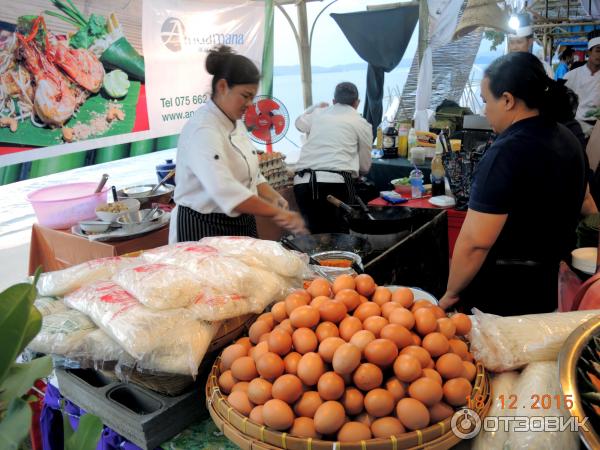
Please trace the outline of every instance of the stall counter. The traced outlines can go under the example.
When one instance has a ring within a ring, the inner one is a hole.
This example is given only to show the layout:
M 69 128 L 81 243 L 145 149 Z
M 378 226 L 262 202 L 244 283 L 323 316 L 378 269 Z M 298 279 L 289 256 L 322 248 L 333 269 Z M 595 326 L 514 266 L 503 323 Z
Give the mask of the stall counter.
M 29 274 L 32 275 L 40 265 L 44 272 L 59 270 L 79 264 L 90 260 L 104 257 L 117 256 L 142 250 L 152 249 L 168 243 L 169 226 L 167 226 L 139 237 L 122 241 L 112 242 L 102 242 L 90 241 L 83 237 L 72 234 L 69 230 L 54 230 L 35 223 L 32 227 L 29 260 Z

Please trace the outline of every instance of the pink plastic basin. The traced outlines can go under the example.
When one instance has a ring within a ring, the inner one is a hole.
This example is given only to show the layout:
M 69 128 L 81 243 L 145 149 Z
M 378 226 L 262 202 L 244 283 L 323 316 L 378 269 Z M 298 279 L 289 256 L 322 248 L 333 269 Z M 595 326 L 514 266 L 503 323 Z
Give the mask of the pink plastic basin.
M 27 198 L 31 203 L 37 217 L 39 223 L 44 226 L 55 229 L 60 229 L 69 228 L 81 221 L 87 219 L 96 218 L 95 209 L 99 204 L 106 203 L 108 187 L 106 185 L 100 193 L 94 193 L 98 183 L 88 182 L 90 183 L 77 183 L 65 184 L 43 188 L 30 193 Z

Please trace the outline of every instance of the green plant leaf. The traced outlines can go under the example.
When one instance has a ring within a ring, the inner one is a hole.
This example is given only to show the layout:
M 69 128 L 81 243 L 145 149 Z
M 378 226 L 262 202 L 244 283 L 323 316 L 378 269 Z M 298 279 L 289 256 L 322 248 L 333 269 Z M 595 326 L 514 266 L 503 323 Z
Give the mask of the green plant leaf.
M 35 287 L 30 284 L 22 283 L 10 287 L 0 293 L 0 341 L 2 344 L 2 349 L 0 352 L 0 384 L 1 384 L 9 369 L 19 354 L 22 347 L 23 338 L 25 334 L 33 303 L 35 299 Z
M 103 428 L 102 422 L 98 417 L 91 414 L 86 414 L 80 418 L 78 429 L 76 432 L 72 434 L 69 438 L 65 438 L 65 450 L 95 450 Z
M 0 400 L 7 402 L 14 398 L 24 396 L 37 379 L 48 376 L 52 370 L 52 360 L 50 355 L 35 359 L 29 363 L 19 364 L 13 364 L 10 368 L 8 373 L 4 381 L 1 386 L 0 396 Z
M 42 316 L 38 309 L 32 305 L 26 326 L 25 331 L 19 352 L 20 354 L 25 348 L 35 337 L 40 331 L 42 326 Z
M 21 442 L 27 435 L 30 429 L 32 414 L 30 406 L 23 399 L 17 398 L 11 402 L 3 419 L 0 423 L 0 448 L 8 450 L 17 450 Z

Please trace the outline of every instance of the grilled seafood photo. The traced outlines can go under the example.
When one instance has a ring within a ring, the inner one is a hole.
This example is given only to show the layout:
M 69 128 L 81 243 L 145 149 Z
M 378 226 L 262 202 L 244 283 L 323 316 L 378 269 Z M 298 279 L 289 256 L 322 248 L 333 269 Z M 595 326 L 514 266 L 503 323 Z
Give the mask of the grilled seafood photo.
M 107 18 L 92 13 L 87 20 L 71 1 L 49 0 L 60 12 L 44 10 L 44 15 L 57 18 L 76 28 L 66 34 L 56 34 L 47 28 L 45 16 L 20 16 L 14 29 L 0 29 L 0 142 L 45 146 L 131 131 L 135 117 L 135 111 L 141 85 L 144 80 L 144 59 L 127 41 L 114 14 Z M 121 90 L 115 90 L 110 84 L 115 79 L 121 80 Z M 113 69 L 119 73 L 119 77 L 105 76 Z

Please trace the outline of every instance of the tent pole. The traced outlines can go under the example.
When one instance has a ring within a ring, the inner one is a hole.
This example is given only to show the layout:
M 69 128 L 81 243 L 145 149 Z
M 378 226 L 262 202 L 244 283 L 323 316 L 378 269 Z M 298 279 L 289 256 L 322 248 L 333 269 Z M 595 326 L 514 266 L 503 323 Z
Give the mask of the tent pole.
M 303 89 L 303 100 L 305 109 L 312 105 L 312 83 L 310 45 L 308 30 L 308 24 L 306 4 L 306 0 L 300 0 L 297 4 L 298 26 L 298 31 L 300 43 L 300 55 L 301 77 Z
M 419 63 L 421 63 L 423 56 L 428 44 L 429 11 L 428 9 L 427 0 L 419 0 L 419 28 L 418 47 Z

